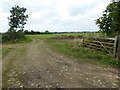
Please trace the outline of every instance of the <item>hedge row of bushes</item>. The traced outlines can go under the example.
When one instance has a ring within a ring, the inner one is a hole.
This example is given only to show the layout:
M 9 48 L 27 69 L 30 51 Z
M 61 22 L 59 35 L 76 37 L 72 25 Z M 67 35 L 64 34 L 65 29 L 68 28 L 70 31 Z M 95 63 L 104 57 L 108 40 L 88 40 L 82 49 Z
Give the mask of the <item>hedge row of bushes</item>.
M 3 33 L 2 36 L 2 43 L 10 43 L 8 42 L 14 43 L 19 40 L 25 39 L 25 36 L 23 32 L 6 32 L 8 33 Z

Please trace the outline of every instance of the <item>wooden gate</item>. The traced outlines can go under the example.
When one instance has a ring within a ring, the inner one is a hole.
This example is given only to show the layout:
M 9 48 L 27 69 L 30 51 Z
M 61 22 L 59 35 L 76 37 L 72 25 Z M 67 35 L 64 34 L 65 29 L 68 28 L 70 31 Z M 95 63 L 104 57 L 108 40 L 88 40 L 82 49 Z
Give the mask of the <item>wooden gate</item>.
M 86 47 L 91 48 L 97 50 L 103 51 L 112 55 L 114 56 L 112 57 L 119 58 L 120 60 L 120 35 L 119 35 L 114 38 L 100 38 L 86 37 L 83 39 L 83 46 Z

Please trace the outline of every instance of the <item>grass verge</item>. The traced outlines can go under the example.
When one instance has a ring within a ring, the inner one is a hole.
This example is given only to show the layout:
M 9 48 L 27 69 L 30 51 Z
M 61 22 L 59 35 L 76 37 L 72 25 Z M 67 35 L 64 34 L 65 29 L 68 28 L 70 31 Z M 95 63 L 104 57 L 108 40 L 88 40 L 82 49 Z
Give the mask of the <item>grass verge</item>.
M 68 56 L 68 57 L 72 57 L 76 58 L 80 61 L 83 61 L 91 63 L 96 63 L 105 64 L 113 66 L 117 66 L 120 65 L 120 61 L 118 60 L 117 60 L 111 56 L 105 53 L 100 51 L 96 51 L 88 48 L 78 47 L 74 47 L 71 43 L 71 41 L 66 40 L 68 41 L 63 40 L 65 41 L 59 40 L 60 41 L 56 40 L 46 40 L 46 42 L 50 45 L 52 49 L 56 51 L 64 54 Z
M 12 48 L 2 48 L 2 58 L 4 58 L 7 54 L 13 50 Z
M 8 46 L 13 44 L 11 43 L 6 43 L 8 44 L 3 44 L 2 51 L 2 58 L 3 58 L 10 52 L 14 50 L 14 48 Z M 13 45 L 16 44 L 24 44 L 28 43 L 32 41 L 32 38 L 27 36 L 25 39 L 15 42 Z M 4 47 L 4 45 L 9 45 L 6 47 Z
M 27 36 L 26 37 L 26 38 L 22 40 L 20 40 L 14 43 L 18 44 L 27 43 L 28 43 L 32 41 L 32 38 Z

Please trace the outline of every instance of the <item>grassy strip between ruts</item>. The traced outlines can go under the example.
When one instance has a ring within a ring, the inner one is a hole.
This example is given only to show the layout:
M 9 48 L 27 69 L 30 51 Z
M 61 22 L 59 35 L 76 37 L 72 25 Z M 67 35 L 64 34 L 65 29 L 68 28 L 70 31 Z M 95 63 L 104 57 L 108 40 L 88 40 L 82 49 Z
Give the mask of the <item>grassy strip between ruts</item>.
M 68 56 L 69 57 L 73 57 L 77 59 L 78 59 L 78 61 L 84 60 L 85 62 L 94 63 L 98 63 L 105 64 L 113 66 L 119 66 L 120 63 L 119 60 L 117 60 L 111 56 L 103 52 L 97 51 L 91 49 L 80 47 L 74 47 L 71 43 L 71 41 L 61 40 L 57 41 L 59 40 L 53 40 L 49 39 L 51 40 L 46 39 L 46 42 L 50 45 L 52 49 L 56 51 L 64 54 Z

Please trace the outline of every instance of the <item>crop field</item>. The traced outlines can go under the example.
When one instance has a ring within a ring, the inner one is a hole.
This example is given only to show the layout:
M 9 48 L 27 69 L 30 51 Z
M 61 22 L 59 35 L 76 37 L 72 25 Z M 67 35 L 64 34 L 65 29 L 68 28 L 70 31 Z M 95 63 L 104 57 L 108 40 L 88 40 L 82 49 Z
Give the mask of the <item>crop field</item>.
M 98 88 L 102 87 L 113 88 L 117 88 L 118 86 L 118 72 L 117 67 L 119 64 L 117 60 L 110 55 L 100 51 L 96 51 L 91 49 L 82 47 L 82 39 L 75 38 L 73 39 L 53 39 L 53 37 L 63 37 L 67 36 L 68 37 L 72 36 L 76 37 L 79 36 L 83 36 L 90 37 L 88 36 L 98 37 L 102 37 L 101 33 L 68 33 L 63 34 L 53 34 L 33 35 L 27 35 L 27 37 L 25 40 L 18 42 L 14 44 L 6 44 L 2 45 L 2 53 L 3 67 L 2 65 L 3 71 L 3 75 L 2 79 L 3 85 L 4 88 L 9 87 L 14 88 L 12 87 L 19 88 L 70 88 Z
M 59 36 L 79 36 L 77 35 L 83 36 L 90 37 L 88 36 L 97 37 L 103 37 L 102 33 L 97 33 L 92 32 L 88 33 L 68 33 L 54 34 L 47 34 L 33 35 L 28 35 L 26 36 L 31 37 L 44 38 L 49 38 Z

